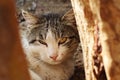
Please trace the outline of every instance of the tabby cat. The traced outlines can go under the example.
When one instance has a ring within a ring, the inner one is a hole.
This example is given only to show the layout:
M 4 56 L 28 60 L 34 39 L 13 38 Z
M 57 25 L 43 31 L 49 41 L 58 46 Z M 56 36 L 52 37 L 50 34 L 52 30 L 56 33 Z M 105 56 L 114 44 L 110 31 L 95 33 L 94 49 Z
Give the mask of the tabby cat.
M 66 14 L 62 15 L 50 13 L 48 14 L 37 16 L 34 15 L 26 11 L 22 10 L 22 14 L 25 20 L 24 25 L 25 30 L 22 30 L 21 28 L 22 43 L 25 50 L 25 51 L 29 66 L 29 70 L 31 75 L 32 80 L 69 80 L 72 75 L 73 75 L 74 71 L 74 63 L 73 56 L 76 51 L 77 48 L 79 43 L 79 38 L 77 30 L 75 23 L 75 20 L 74 15 L 72 10 L 68 11 Z

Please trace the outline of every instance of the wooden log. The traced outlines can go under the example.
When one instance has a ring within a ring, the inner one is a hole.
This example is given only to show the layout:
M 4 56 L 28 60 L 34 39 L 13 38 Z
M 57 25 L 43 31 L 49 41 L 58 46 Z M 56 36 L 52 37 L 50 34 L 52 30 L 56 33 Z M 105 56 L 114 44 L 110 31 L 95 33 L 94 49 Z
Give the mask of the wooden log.
M 95 22 L 94 24 L 93 14 L 91 10 L 90 9 L 89 1 L 87 0 L 71 0 L 75 15 L 76 19 L 76 24 L 77 22 L 78 29 L 80 36 L 81 43 L 83 51 L 83 55 L 84 61 L 85 72 L 86 80 L 96 80 L 95 76 L 92 74 L 94 74 L 93 71 L 93 66 L 94 68 L 93 61 L 93 55 L 92 55 L 94 51 L 93 49 L 94 43 L 94 30 Z
M 100 38 L 102 46 L 102 55 L 105 69 L 107 77 L 108 80 L 120 80 L 120 1 L 118 0 L 108 0 L 110 1 L 105 0 L 101 0 L 101 4 L 99 5 L 101 5 L 100 10 L 101 12 L 100 13 L 102 22 L 100 26 Z
M 17 27 L 18 25 L 16 17 L 15 10 L 14 0 L 0 0 L 0 80 L 30 80 L 29 74 L 27 68 L 27 64 L 25 59 L 25 55 L 24 54 L 20 43 L 20 39 L 18 31 L 18 27 Z
M 82 46 L 83 50 L 84 65 L 85 69 L 86 80 L 102 80 L 106 79 L 104 72 L 104 68 L 105 68 L 106 76 L 107 76 L 107 80 L 119 80 L 120 78 L 120 39 L 119 40 L 120 36 L 120 1 L 118 0 L 71 0 L 71 1 L 75 15 L 78 28 Z

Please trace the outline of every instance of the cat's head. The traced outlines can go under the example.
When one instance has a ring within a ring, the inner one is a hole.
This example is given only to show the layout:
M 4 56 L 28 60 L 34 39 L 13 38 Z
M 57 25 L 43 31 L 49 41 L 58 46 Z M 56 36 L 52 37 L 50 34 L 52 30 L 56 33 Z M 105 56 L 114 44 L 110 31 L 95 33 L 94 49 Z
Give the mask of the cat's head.
M 22 14 L 26 22 L 26 25 L 29 29 L 30 27 L 30 33 L 28 33 L 27 39 L 29 46 L 28 46 L 31 53 L 33 57 L 39 60 L 41 60 L 47 63 L 52 64 L 58 64 L 63 63 L 61 62 L 68 60 L 66 59 L 72 58 L 72 57 L 76 50 L 78 46 L 79 40 L 79 38 L 77 28 L 75 24 L 75 20 L 74 15 L 72 10 L 71 10 L 65 14 L 66 15 L 61 16 L 57 14 L 51 14 L 41 15 L 40 17 L 34 16 L 31 14 L 25 11 L 22 12 Z

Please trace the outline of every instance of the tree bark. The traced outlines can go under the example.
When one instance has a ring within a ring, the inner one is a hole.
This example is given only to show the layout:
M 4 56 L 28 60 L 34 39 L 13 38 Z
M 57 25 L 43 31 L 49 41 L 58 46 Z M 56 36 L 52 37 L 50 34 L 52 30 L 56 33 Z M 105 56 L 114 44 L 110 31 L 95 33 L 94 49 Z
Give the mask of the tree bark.
M 75 15 L 78 28 L 81 42 L 83 50 L 84 65 L 85 69 L 86 80 L 106 80 L 106 78 L 107 75 L 107 80 L 119 80 L 120 78 L 120 39 L 120 4 L 119 6 L 120 2 L 119 0 L 71 0 L 71 1 Z M 104 70 L 105 68 L 105 74 Z M 105 75 L 106 72 L 106 75 L 105 77 Z
M 13 1 L 15 0 L 0 0 L 0 80 L 30 80 L 29 74 L 27 68 L 27 64 L 25 59 L 25 55 L 23 53 L 22 46 L 21 48 L 20 40 L 18 32 L 18 28 L 17 25 L 18 27 L 15 11 L 15 6 Z

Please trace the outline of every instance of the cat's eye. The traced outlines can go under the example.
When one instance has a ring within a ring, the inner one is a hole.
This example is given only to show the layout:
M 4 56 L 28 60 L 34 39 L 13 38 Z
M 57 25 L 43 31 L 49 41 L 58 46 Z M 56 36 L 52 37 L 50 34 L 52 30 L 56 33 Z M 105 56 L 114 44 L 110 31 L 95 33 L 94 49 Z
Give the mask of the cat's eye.
M 59 40 L 59 44 L 62 44 L 66 42 L 68 38 L 66 37 L 61 38 Z
M 40 43 L 47 46 L 47 43 L 42 40 L 38 40 L 39 42 Z
M 35 42 L 37 40 L 31 40 L 29 43 L 31 44 Z
M 39 40 L 33 40 L 28 43 L 33 44 L 42 44 L 47 46 L 47 43 L 43 42 L 45 41 Z

